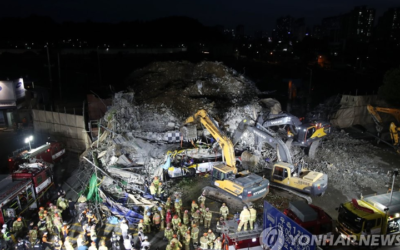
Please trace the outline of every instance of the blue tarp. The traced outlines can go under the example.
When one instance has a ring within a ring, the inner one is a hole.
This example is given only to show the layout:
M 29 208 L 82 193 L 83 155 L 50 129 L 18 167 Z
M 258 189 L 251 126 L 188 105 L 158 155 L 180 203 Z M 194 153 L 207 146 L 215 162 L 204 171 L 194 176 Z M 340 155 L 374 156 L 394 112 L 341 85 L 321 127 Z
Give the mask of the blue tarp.
M 161 166 L 164 170 L 168 170 L 168 169 L 171 165 L 171 160 L 170 156 L 168 156 L 166 162 L 162 165 Z

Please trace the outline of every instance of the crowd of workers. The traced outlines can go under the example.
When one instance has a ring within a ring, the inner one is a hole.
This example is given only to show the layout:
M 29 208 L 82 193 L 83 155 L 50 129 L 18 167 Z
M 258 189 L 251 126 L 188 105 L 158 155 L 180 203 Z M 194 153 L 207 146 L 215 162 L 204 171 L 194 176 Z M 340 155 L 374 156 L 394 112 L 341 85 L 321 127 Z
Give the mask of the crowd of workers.
M 56 204 L 49 203 L 44 207 L 39 208 L 37 220 L 32 219 L 28 226 L 19 216 L 9 227 L 4 223 L 2 230 L 3 243 L 0 250 L 7 250 L 11 249 L 22 250 L 32 249 L 37 250 L 71 250 L 75 249 L 69 235 L 69 226 L 62 218 L 70 218 L 72 223 L 77 217 L 82 227 L 82 232 L 77 236 L 76 245 L 78 250 L 108 250 L 107 244 L 114 250 L 120 250 L 120 237 L 113 232 L 110 241 L 103 240 L 99 241 L 97 237 L 96 227 L 98 220 L 94 214 L 87 206 L 85 201 L 78 201 L 79 216 L 76 210 L 75 202 L 65 199 L 65 191 L 59 189 Z M 222 249 L 222 239 L 215 234 L 211 227 L 213 212 L 206 206 L 206 198 L 203 193 L 197 200 L 193 200 L 189 207 L 184 211 L 181 196 L 168 197 L 165 203 L 151 207 L 145 207 L 143 219 L 139 223 L 136 228 L 132 228 L 125 219 L 121 219 L 120 226 L 124 250 L 132 250 L 137 249 L 146 250 L 150 249 L 151 245 L 146 234 L 163 231 L 164 240 L 168 242 L 166 250 L 192 249 L 191 245 L 196 249 Z M 237 230 L 241 231 L 242 227 L 246 230 L 249 223 L 252 230 L 256 218 L 256 209 L 246 206 L 240 214 L 240 222 Z M 229 215 L 229 209 L 224 202 L 218 213 L 218 223 L 225 223 Z M 162 195 L 161 184 L 156 176 L 151 185 L 151 192 L 157 194 Z M 133 230 L 138 231 L 137 235 L 130 234 Z

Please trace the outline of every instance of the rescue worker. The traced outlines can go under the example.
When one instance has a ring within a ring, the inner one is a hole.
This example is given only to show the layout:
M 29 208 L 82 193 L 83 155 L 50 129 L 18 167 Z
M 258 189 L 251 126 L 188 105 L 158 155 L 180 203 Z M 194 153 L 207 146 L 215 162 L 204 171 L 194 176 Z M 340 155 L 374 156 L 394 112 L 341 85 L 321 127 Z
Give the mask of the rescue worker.
M 86 214 L 87 219 L 89 226 L 92 226 L 93 224 L 97 224 L 97 219 L 93 212 L 94 211 L 89 210 Z
M 172 218 L 172 214 L 170 209 L 168 209 L 166 216 L 166 223 L 167 227 L 169 224 L 170 228 L 172 226 L 171 224 Z
M 22 233 L 24 226 L 23 221 L 22 223 L 22 219 L 23 218 L 19 217 L 13 222 L 12 232 L 13 231 L 16 237 L 17 237 Z
M 158 210 L 160 214 L 161 223 L 160 224 L 160 230 L 164 230 L 165 228 L 165 211 L 162 207 L 158 207 Z
M 74 250 L 74 248 L 70 240 L 70 237 L 66 236 L 68 237 L 65 238 L 64 245 L 65 250 Z
M 209 208 L 206 208 L 206 210 L 204 222 L 204 227 L 206 228 L 210 228 L 212 217 L 212 213 L 213 212 L 209 211 Z
M 181 223 L 181 222 L 180 218 L 176 215 L 175 214 L 172 220 L 173 230 L 176 231 L 178 227 L 179 223 Z
M 151 213 L 149 211 L 148 213 L 144 215 L 143 221 L 144 225 L 144 232 L 146 233 L 150 233 L 151 231 L 151 221 L 150 217 Z
M 150 194 L 153 196 L 157 195 L 156 194 L 156 189 L 153 183 L 152 182 L 149 188 Z
M 197 203 L 193 200 L 191 206 L 191 212 L 192 214 L 197 211 L 199 207 L 198 207 Z
M 116 235 L 114 231 L 113 230 L 112 235 L 110 240 L 112 245 L 112 249 L 115 250 L 120 249 L 119 242 L 120 239 L 119 236 Z
M 198 202 L 200 205 L 203 204 L 205 205 L 206 198 L 204 194 L 204 192 L 202 195 L 198 197 Z
M 171 242 L 172 243 L 176 243 L 174 244 L 180 248 L 182 247 L 182 245 L 178 239 L 177 240 L 177 236 L 178 235 L 174 234 L 172 239 Z
M 171 242 L 172 238 L 173 238 L 174 232 L 168 225 L 166 229 L 164 232 L 164 238 L 165 238 L 169 241 L 167 242 Z
M 138 228 L 140 228 L 144 229 L 143 219 L 140 219 L 139 223 L 138 224 Z
M 189 217 L 188 210 L 186 210 L 184 211 L 183 220 L 183 224 L 185 224 L 187 226 L 189 223 Z
M 147 246 L 147 250 L 148 248 L 149 250 L 151 245 L 150 242 L 148 242 L 148 237 L 146 236 L 145 235 L 144 240 L 141 245 L 142 249 L 146 249 Z
M 185 250 L 190 250 L 190 247 L 191 235 L 189 230 L 187 230 L 185 235 L 184 236 L 184 242 Z
M 188 230 L 187 226 L 181 223 L 179 223 L 178 228 L 179 233 L 181 237 L 180 239 L 183 239 L 187 230 Z
M 225 205 L 227 204 L 223 203 L 220 209 L 220 213 L 223 218 L 225 219 L 223 220 L 226 220 L 228 215 L 229 215 L 229 208 Z
M 89 246 L 88 250 L 97 250 L 96 243 L 94 242 L 92 242 L 90 248 Z M 131 249 L 126 249 L 129 250 Z
M 131 235 L 129 235 L 123 239 L 123 243 L 125 250 L 130 250 L 132 249 L 131 238 L 130 239 Z
M 39 209 L 38 216 L 41 217 L 42 216 L 43 218 L 44 214 L 44 207 L 40 207 Z
M 200 245 L 201 249 L 208 249 L 209 242 L 208 238 L 208 234 L 206 233 L 204 233 L 202 237 L 200 239 Z
M 168 197 L 166 202 L 165 205 L 166 209 L 169 210 L 171 209 L 172 201 L 171 203 L 171 199 L 172 198 Z
M 250 213 L 246 206 L 245 205 L 240 215 L 240 223 L 239 223 L 237 231 L 241 231 L 242 226 L 244 225 L 244 231 L 247 231 L 247 225 L 250 218 Z
M 108 246 L 107 248 L 105 240 L 102 240 L 100 243 L 100 248 L 99 246 L 98 250 L 108 250 Z M 66 250 L 68 250 L 67 248 Z
M 60 197 L 60 201 L 58 201 L 57 207 L 59 208 L 61 212 L 65 211 L 68 207 L 67 201 L 66 201 L 64 197 Z
M 44 232 L 46 231 L 46 221 L 44 217 L 42 216 L 43 217 L 39 217 L 39 221 L 37 225 L 37 226 L 39 230 L 39 236 L 42 237 Z
M 91 237 L 90 239 L 91 241 L 96 243 L 97 246 L 97 239 L 98 241 L 96 230 L 96 225 L 92 225 L 90 229 L 90 237 Z
M 200 217 L 201 217 L 200 212 L 198 209 L 195 213 L 192 213 L 193 223 L 199 225 L 199 221 Z
M 43 247 L 41 242 L 40 239 L 36 239 L 36 241 L 31 245 L 33 250 L 43 250 Z M 71 249 L 67 249 L 65 250 L 69 250 Z
M 219 236 L 214 242 L 214 248 L 212 249 L 217 250 L 221 250 L 222 248 L 222 244 L 221 239 Z
M 19 238 L 18 237 L 18 241 L 16 247 L 17 250 L 28 250 L 30 249 L 29 244 L 26 240 Z
M 2 235 L 3 233 L 3 238 L 6 244 L 6 247 L 7 249 L 12 248 L 13 243 L 12 238 L 10 232 L 9 233 L 6 227 L 4 227 L 4 225 L 7 225 L 5 224 L 4 223 L 3 227 L 1 231 Z
M 42 238 L 43 249 L 46 250 L 46 248 L 52 249 L 53 250 L 52 243 L 48 241 L 48 233 L 46 232 L 44 232 L 44 234 Z
M 38 235 L 37 228 L 36 226 L 30 230 L 29 231 L 28 233 L 29 237 L 29 242 L 32 244 L 30 245 L 34 245 L 35 241 L 36 242 Z
M 79 235 L 76 242 L 77 243 L 77 247 L 79 247 L 85 245 L 84 233 L 80 234 Z
M 199 229 L 196 224 L 193 224 L 191 234 L 191 238 L 194 245 L 196 245 L 194 244 L 198 245 Z
M 53 221 L 55 232 L 55 234 L 59 237 L 60 237 L 62 225 L 62 221 L 59 215 L 57 214 L 55 214 L 54 217 L 54 221 Z
M 181 213 L 182 201 L 180 198 L 176 198 L 174 205 L 175 208 L 175 212 L 178 213 L 178 217 L 180 218 L 181 217 Z
M 86 222 L 87 224 L 87 217 L 86 215 L 87 211 L 85 210 L 83 210 L 79 216 L 78 222 L 82 223 L 81 224 L 82 227 Z
M 250 217 L 249 221 L 250 229 L 253 230 L 253 227 L 256 220 L 257 215 L 257 211 L 253 208 L 253 205 L 250 205 L 249 214 L 250 212 Z
M 158 190 L 160 182 L 158 176 L 155 176 L 153 182 L 152 183 L 154 186 L 156 190 L 155 194 L 156 193 L 158 192 Z
M 153 216 L 153 223 L 157 231 L 161 230 L 160 229 L 161 217 L 159 213 L 157 211 Z
M 203 204 L 201 204 L 200 207 L 200 216 L 201 214 L 200 219 L 200 223 L 203 224 L 204 222 L 206 211 L 205 205 Z
M 63 222 L 63 227 L 62 225 L 61 232 L 62 234 L 64 239 L 66 239 L 66 238 L 68 235 L 69 229 L 68 231 L 69 227 L 66 222 Z
M 46 219 L 46 225 L 47 229 L 50 234 L 54 234 L 54 230 L 53 219 L 52 219 L 50 214 L 45 211 Z
M 52 213 L 51 214 L 53 217 L 54 219 L 54 215 L 58 214 L 60 217 L 62 215 L 62 211 L 59 209 L 58 208 L 56 205 L 53 205 L 52 209 Z
M 216 236 L 210 228 L 208 231 L 208 232 L 209 248 L 212 249 L 213 247 L 213 242 L 215 241 L 216 237 Z
M 127 238 L 129 227 L 126 222 L 125 219 L 123 219 L 120 225 L 121 233 L 124 240 L 125 238 L 126 236 Z
M 61 242 L 57 236 L 56 237 L 55 235 L 53 244 L 54 250 L 61 250 L 62 248 L 62 243 L 63 245 L 62 240 Z
M 173 249 L 175 246 L 175 244 L 173 243 L 169 243 L 168 245 L 167 243 L 166 250 L 173 250 Z
M 139 228 L 137 236 L 135 238 L 134 243 L 134 247 L 139 246 L 140 246 L 143 240 L 144 240 L 144 236 L 145 236 L 143 232 L 143 228 Z M 166 238 L 167 237 L 164 237 L 164 241 Z
M 163 187 L 161 182 L 160 181 L 156 194 L 156 196 L 162 199 L 164 195 L 164 192 Z

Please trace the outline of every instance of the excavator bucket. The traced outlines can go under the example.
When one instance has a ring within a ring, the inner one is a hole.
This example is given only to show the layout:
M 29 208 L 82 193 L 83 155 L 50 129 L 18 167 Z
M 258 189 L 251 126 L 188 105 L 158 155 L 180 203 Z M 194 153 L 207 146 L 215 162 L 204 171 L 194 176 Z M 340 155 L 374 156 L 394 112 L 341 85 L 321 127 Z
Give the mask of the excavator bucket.
M 181 135 L 183 138 L 183 140 L 185 140 L 189 141 L 197 139 L 197 129 L 196 125 L 189 125 L 187 126 L 181 127 L 180 130 Z

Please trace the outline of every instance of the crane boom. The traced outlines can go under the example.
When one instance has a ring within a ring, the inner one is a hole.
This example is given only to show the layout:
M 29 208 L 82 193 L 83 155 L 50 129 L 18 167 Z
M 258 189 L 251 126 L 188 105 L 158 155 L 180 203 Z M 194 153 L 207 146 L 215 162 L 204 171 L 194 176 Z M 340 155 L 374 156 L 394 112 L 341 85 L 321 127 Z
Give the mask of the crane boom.
M 191 123 L 199 122 L 206 128 L 219 144 L 222 149 L 223 155 L 225 157 L 225 161 L 227 166 L 232 169 L 232 170 L 235 175 L 237 172 L 235 155 L 233 143 L 225 133 L 220 130 L 213 118 L 210 117 L 205 110 L 200 110 L 192 116 L 188 117 L 184 123 L 184 125 Z

